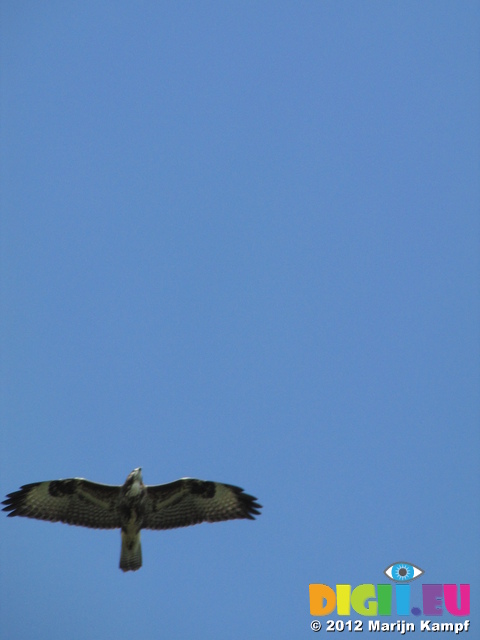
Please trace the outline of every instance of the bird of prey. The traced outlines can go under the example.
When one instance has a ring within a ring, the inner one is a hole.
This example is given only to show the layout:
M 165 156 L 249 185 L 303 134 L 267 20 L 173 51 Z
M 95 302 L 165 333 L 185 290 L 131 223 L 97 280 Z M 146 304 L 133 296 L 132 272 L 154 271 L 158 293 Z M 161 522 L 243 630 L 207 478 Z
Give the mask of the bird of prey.
M 259 515 L 261 506 L 256 502 L 256 498 L 243 492 L 241 488 L 232 485 L 189 478 L 183 478 L 170 483 L 150 486 L 143 484 L 141 468 L 137 468 L 129 474 L 123 486 L 99 484 L 82 478 L 72 478 L 26 484 L 19 490 L 9 494 L 2 504 L 9 517 L 20 516 L 99 529 L 109 529 L 120 528 L 122 542 L 119 568 L 125 571 L 137 571 L 142 565 L 142 559 L 140 529 L 159 530 L 186 526 L 204 522 L 214 522 L 235 519 L 255 519 L 255 515 Z

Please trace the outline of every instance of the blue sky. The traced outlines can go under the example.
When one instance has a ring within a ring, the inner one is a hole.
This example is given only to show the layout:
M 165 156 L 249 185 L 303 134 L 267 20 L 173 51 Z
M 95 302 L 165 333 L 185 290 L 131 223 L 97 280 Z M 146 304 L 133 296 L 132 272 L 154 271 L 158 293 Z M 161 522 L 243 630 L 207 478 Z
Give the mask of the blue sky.
M 424 569 L 429 583 L 472 584 L 472 624 L 478 627 L 480 399 L 479 195 L 480 157 L 479 4 L 475 2 L 92 2 L 2 3 L 1 12 L 2 403 L 1 494 L 28 482 L 76 476 L 118 485 L 139 465 L 149 485 L 189 476 L 238 484 L 265 505 L 261 518 L 164 532 L 142 532 L 144 567 L 133 575 L 119 572 L 120 532 L 91 530 L 18 518 L 1 518 L 1 613 L 4 637 L 61 639 L 110 638 L 311 638 L 308 583 L 382 583 L 386 566 L 403 559 Z

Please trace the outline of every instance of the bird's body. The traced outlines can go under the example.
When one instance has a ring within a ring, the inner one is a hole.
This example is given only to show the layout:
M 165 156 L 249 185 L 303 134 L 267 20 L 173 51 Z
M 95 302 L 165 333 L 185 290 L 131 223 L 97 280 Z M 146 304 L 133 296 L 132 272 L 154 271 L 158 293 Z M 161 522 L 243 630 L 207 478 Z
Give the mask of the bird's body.
M 131 472 L 123 486 L 99 484 L 80 478 L 75 478 L 27 484 L 19 490 L 8 495 L 3 503 L 9 516 L 20 516 L 101 529 L 120 528 L 122 541 L 120 568 L 124 571 L 134 571 L 142 567 L 142 558 L 140 534 L 141 529 L 166 529 L 191 525 L 203 522 L 213 522 L 234 519 L 254 519 L 261 507 L 253 496 L 246 494 L 237 486 L 188 478 L 184 478 L 168 484 L 148 486 L 143 484 L 141 468 Z
M 122 543 L 120 561 L 120 567 L 123 571 L 136 570 L 142 566 L 142 557 L 140 531 L 144 522 L 145 508 L 145 504 L 147 497 L 146 487 L 143 483 L 140 469 L 136 469 L 128 476 L 126 481 L 121 490 L 122 500 L 122 506 L 121 510 L 122 516 L 121 537 Z

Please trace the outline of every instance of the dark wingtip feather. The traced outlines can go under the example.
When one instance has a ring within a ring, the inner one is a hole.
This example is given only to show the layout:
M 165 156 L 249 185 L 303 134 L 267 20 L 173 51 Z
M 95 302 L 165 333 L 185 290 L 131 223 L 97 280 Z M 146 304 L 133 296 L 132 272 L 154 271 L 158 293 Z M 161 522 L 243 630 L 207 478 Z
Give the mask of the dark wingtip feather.
M 24 501 L 31 489 L 37 486 L 42 483 L 31 483 L 29 484 L 23 485 L 20 489 L 14 492 L 7 494 L 6 498 L 1 504 L 5 505 L 2 509 L 2 511 L 9 512 L 7 517 L 12 517 L 18 515 L 22 515 L 21 511 L 24 505 Z
M 235 493 L 236 493 L 243 511 L 243 517 L 249 519 L 254 520 L 256 516 L 261 515 L 260 509 L 263 507 L 257 502 L 257 498 L 249 494 L 245 493 L 243 489 L 235 487 Z

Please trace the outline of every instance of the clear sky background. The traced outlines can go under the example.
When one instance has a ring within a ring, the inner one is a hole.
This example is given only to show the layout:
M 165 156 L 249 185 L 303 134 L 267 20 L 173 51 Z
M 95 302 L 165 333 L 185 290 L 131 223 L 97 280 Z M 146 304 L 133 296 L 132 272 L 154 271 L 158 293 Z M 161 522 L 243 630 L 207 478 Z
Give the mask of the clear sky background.
M 1 516 L 1 636 L 14 639 L 311 638 L 308 583 L 383 583 L 383 570 L 394 561 L 409 561 L 424 569 L 427 583 L 472 583 L 472 623 L 479 629 L 480 298 L 479 294 L 480 4 L 472 1 L 87 2 L 3 2 L 1 7 L 2 435 L 0 484 L 2 496 L 28 482 L 76 476 L 121 485 L 132 468 L 142 466 L 146 484 L 164 483 L 186 476 L 238 484 L 265 505 L 260 519 L 142 534 L 144 567 L 126 575 L 119 570 L 120 534 Z

